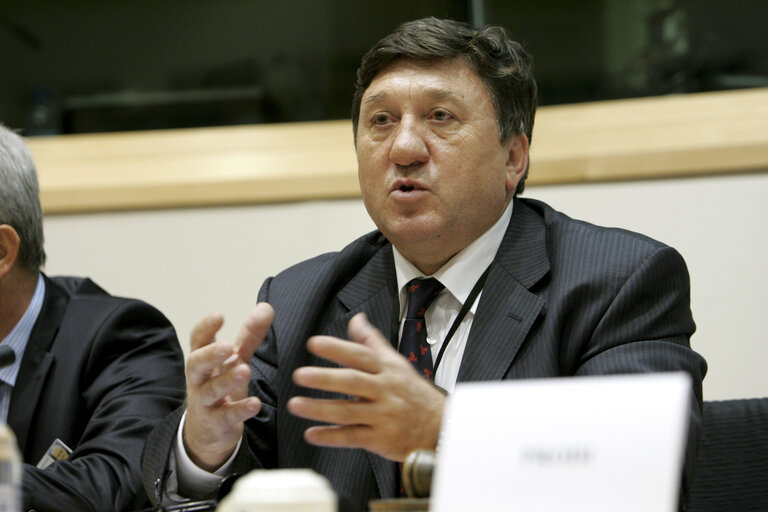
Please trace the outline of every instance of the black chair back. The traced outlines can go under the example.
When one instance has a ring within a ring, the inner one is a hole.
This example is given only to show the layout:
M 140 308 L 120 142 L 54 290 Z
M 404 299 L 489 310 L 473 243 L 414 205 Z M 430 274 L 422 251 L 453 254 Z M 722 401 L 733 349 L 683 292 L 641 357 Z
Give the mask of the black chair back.
M 735 512 L 768 511 L 768 398 L 713 401 L 703 403 L 703 429 L 696 471 L 689 495 L 688 512 Z

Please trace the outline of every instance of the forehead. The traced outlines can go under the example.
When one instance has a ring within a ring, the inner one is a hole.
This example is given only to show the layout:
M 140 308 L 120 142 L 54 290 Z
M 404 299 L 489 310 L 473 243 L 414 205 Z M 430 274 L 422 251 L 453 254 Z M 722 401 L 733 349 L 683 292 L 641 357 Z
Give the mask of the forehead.
M 424 61 L 412 59 L 398 59 L 379 71 L 363 94 L 362 101 L 362 109 L 368 103 L 405 91 L 411 93 L 415 91 L 430 93 L 437 96 L 454 95 L 467 100 L 489 99 L 484 83 L 471 64 L 463 56 L 449 59 L 443 59 L 432 61 Z M 477 98 L 478 95 L 485 98 Z

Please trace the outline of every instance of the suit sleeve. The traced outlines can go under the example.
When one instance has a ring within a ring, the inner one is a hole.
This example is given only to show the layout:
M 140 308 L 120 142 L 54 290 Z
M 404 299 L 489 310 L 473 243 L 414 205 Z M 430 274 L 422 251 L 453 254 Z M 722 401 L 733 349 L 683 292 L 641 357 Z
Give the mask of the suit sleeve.
M 97 328 L 76 386 L 81 394 L 85 426 L 69 460 L 56 462 L 44 470 L 25 463 L 23 475 L 24 508 L 42 511 L 73 510 L 84 511 L 133 510 L 145 506 L 146 496 L 141 485 L 139 461 L 146 436 L 161 419 L 182 403 L 184 391 L 184 373 L 183 356 L 174 331 L 167 319 L 153 307 L 138 301 L 119 300 L 111 303 L 114 307 L 101 316 L 101 324 Z M 92 312 L 85 323 L 98 316 L 98 312 Z
M 663 247 L 649 255 L 621 286 L 600 318 L 585 351 L 575 375 L 586 375 L 677 371 L 687 372 L 692 378 L 692 389 L 688 443 L 686 455 L 683 489 L 685 493 L 694 471 L 701 426 L 702 382 L 707 368 L 704 359 L 690 348 L 690 337 L 695 329 L 690 307 L 690 286 L 687 268 L 681 255 L 672 248 Z

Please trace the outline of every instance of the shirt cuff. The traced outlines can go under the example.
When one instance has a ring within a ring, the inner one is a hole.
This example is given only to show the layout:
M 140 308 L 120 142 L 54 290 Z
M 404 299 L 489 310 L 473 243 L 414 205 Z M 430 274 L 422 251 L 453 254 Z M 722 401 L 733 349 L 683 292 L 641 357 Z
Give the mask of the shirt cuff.
M 212 494 L 219 485 L 222 479 L 229 474 L 230 469 L 242 443 L 242 437 L 238 442 L 233 453 L 227 461 L 213 473 L 209 472 L 196 465 L 188 455 L 184 446 L 182 433 L 186 417 L 186 410 L 180 422 L 176 437 L 176 441 L 171 453 L 171 459 L 175 462 L 176 478 L 171 475 L 168 479 L 166 490 L 171 494 L 176 494 L 188 498 L 200 498 Z

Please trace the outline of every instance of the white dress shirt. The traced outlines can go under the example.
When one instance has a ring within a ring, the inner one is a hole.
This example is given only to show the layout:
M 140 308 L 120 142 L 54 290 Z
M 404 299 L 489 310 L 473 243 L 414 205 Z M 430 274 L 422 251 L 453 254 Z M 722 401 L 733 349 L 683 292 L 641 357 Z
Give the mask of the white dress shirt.
M 11 395 L 14 388 L 24 353 L 32 331 L 41 310 L 45 293 L 45 282 L 41 274 L 39 274 L 34 294 L 24 314 L 13 328 L 0 343 L 13 349 L 15 356 L 14 363 L 0 370 L 0 420 L 7 423 Z

